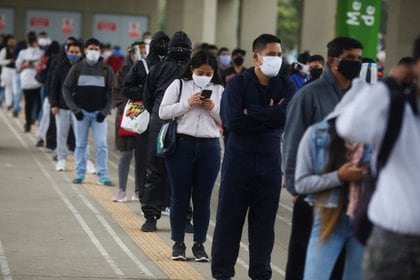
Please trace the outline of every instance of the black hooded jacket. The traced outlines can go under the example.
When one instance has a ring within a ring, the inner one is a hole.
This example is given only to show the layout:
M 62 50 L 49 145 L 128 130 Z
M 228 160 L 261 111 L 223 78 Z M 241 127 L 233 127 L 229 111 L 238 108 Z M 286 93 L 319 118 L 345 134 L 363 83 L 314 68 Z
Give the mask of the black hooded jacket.
M 143 91 L 147 76 L 148 75 L 142 61 L 136 61 L 127 74 L 125 79 L 122 85 L 122 92 L 125 97 L 132 100 L 143 100 Z M 157 43 L 162 39 L 169 41 L 169 38 L 164 32 L 160 31 L 153 36 L 150 47 L 150 51 L 146 59 L 147 64 L 149 69 L 155 65 L 161 63 L 161 59 L 156 52 Z
M 158 114 L 160 105 L 167 87 L 176 79 L 181 77 L 185 70 L 188 63 L 189 63 L 190 57 L 187 58 L 183 61 L 177 61 L 174 53 L 170 51 L 165 61 L 152 67 L 146 81 L 143 97 L 143 102 L 147 110 L 151 113 Z M 181 32 L 176 32 L 169 43 L 169 47 L 179 46 L 181 45 L 191 49 L 191 41 L 185 33 Z

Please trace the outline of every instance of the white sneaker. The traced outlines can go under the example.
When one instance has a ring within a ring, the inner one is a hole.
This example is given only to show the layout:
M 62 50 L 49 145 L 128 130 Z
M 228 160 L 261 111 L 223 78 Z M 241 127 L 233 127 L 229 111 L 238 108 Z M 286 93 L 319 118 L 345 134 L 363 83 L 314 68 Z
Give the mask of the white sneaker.
M 58 160 L 57 164 L 56 165 L 56 171 L 65 171 L 66 164 L 66 160 Z
M 90 159 L 88 160 L 87 161 L 87 173 L 92 174 L 96 174 L 96 169 L 94 164 Z
M 133 193 L 131 199 L 133 201 L 139 201 L 139 191 L 137 191 Z
M 170 207 L 167 207 L 161 211 L 161 215 L 166 216 L 170 216 Z
M 114 197 L 113 196 L 113 201 L 116 202 L 127 202 L 128 198 L 127 200 L 126 192 L 125 192 L 121 190 L 120 189 Z

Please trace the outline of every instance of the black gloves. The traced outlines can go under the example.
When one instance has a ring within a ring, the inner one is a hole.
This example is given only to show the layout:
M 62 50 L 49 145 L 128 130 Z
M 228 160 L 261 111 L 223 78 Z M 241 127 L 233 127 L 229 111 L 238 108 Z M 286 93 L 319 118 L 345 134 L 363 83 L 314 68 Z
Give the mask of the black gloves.
M 102 123 L 104 121 L 105 117 L 105 115 L 104 115 L 100 112 L 99 112 L 96 117 L 96 121 L 100 123 Z
M 84 117 L 84 115 L 82 111 L 78 111 L 80 112 L 75 113 L 75 116 L 78 121 L 82 121 Z

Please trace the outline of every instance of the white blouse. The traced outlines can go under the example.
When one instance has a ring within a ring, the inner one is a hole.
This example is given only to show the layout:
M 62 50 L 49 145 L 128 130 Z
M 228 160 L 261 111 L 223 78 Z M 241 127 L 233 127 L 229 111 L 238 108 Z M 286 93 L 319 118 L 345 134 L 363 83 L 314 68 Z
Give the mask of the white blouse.
M 221 123 L 220 112 L 220 104 L 222 96 L 224 90 L 223 86 L 210 83 L 203 89 L 208 90 L 213 90 L 210 98 L 215 104 L 214 108 L 210 111 L 203 108 L 192 106 L 194 107 L 189 106 L 188 99 L 194 94 L 203 91 L 192 80 L 188 81 L 182 80 L 182 92 L 180 95 L 180 80 L 176 78 L 170 85 L 165 92 L 164 96 L 159 109 L 159 117 L 164 120 L 175 119 L 177 120 L 177 133 L 189 135 L 194 137 L 209 138 L 218 138 L 220 135 L 220 127 Z

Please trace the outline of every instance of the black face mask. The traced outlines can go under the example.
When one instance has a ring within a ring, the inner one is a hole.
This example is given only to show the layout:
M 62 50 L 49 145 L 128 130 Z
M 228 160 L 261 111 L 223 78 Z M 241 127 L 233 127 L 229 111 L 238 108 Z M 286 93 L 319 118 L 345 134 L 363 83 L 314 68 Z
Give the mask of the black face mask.
M 166 56 L 168 52 L 168 46 L 166 44 L 162 44 L 160 45 L 155 48 L 156 52 L 157 55 L 162 56 Z
M 191 54 L 191 53 L 190 49 L 189 51 L 181 50 L 183 51 L 171 51 L 171 56 L 178 62 L 183 62 L 189 59 Z
M 233 59 L 233 63 L 238 66 L 241 66 L 243 64 L 244 60 L 245 59 L 241 56 L 239 56 Z
M 360 61 L 358 61 L 344 60 L 344 59 L 340 61 L 340 62 L 337 70 L 348 80 L 352 80 L 360 75 L 360 72 L 362 64 Z
M 323 68 L 312 68 L 310 71 L 310 75 L 313 80 L 317 79 L 321 76 L 323 72 Z

